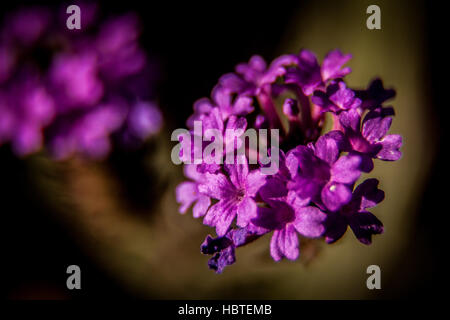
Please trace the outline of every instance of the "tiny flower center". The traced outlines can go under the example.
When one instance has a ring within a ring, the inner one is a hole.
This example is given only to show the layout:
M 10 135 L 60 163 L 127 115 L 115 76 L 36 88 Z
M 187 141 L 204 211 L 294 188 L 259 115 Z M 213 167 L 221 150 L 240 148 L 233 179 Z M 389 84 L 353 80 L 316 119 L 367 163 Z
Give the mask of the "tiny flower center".
M 245 191 L 244 189 L 240 189 L 237 191 L 237 195 L 236 196 L 238 200 L 239 201 L 243 200 L 243 199 L 245 196 Z

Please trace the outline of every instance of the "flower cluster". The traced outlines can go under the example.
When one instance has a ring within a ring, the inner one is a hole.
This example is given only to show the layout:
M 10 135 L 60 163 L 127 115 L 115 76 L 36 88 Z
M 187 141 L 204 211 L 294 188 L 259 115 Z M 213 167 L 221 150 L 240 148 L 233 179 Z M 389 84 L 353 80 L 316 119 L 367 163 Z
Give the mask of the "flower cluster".
M 276 59 L 268 66 L 260 56 L 253 56 L 248 62 L 237 65 L 235 72 L 223 75 L 209 97 L 201 99 L 194 103 L 194 113 L 187 121 L 188 128 L 192 130 L 194 120 L 202 121 L 203 130 L 210 128 L 222 130 L 226 128 L 259 128 L 280 129 L 279 166 L 276 174 L 265 175 L 260 171 L 264 164 L 249 165 L 250 150 L 247 146 L 245 155 L 233 164 L 185 164 L 185 174 L 189 181 L 182 182 L 176 189 L 176 199 L 181 204 L 180 212 L 185 213 L 193 204 L 193 214 L 195 218 L 203 217 L 203 224 L 216 228 L 217 238 L 208 236 L 201 246 L 202 253 L 212 255 L 208 266 L 220 274 L 224 267 L 235 262 L 235 249 L 271 232 L 270 253 L 275 262 L 284 258 L 295 260 L 299 255 L 299 236 L 310 238 L 324 238 L 327 243 L 333 243 L 343 236 L 349 225 L 358 240 L 364 244 L 371 244 L 372 235 L 383 233 L 383 225 L 368 209 L 384 200 L 384 192 L 378 188 L 378 180 L 370 178 L 356 185 L 362 173 L 369 173 L 374 167 L 373 159 L 392 161 L 400 159 L 401 135 L 388 134 L 393 114 L 393 108 L 384 106 L 384 102 L 395 95 L 394 91 L 383 87 L 381 80 L 375 79 L 366 90 L 355 90 L 348 87 L 344 79 L 352 70 L 344 66 L 352 56 L 335 50 L 328 53 L 320 65 L 314 53 L 303 49 L 299 54 L 284 55 Z M 326 117 L 332 121 L 332 129 L 325 133 L 324 128 Z
M 81 6 L 81 30 L 69 30 L 66 26 L 66 20 L 69 15 L 64 11 L 55 12 L 48 8 L 38 7 L 24 8 L 6 17 L 4 25 L 0 30 L 0 144 L 11 143 L 14 152 L 21 156 L 33 153 L 45 146 L 55 159 L 65 159 L 75 154 L 79 154 L 96 159 L 105 157 L 110 152 L 112 140 L 125 146 L 138 145 L 145 139 L 159 130 L 162 121 L 161 114 L 155 103 L 150 83 L 154 75 L 148 58 L 139 44 L 139 24 L 136 15 L 128 14 L 112 18 L 101 24 L 96 23 L 96 5 L 87 3 Z

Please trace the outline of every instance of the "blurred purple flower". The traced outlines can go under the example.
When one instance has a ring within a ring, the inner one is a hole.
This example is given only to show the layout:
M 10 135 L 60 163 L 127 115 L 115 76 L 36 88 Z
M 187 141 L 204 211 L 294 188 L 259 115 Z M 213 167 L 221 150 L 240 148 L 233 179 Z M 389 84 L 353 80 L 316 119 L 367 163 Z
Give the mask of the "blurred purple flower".
M 12 14 L 6 18 L 5 27 L 1 32 L 2 36 L 6 39 L 7 42 L 15 42 L 25 46 L 30 46 L 39 39 L 39 37 L 43 36 L 50 23 L 50 12 L 46 8 L 36 7 L 32 7 L 30 8 L 24 8 Z
M 0 32 L 0 143 L 11 143 L 16 154 L 23 156 L 37 151 L 46 146 L 55 159 L 65 159 L 75 154 L 81 154 L 93 159 L 105 158 L 111 150 L 113 143 L 122 143 L 135 146 L 158 132 L 162 124 L 162 115 L 150 94 L 151 90 L 144 85 L 152 76 L 149 61 L 139 43 L 140 30 L 137 15 L 131 14 L 111 18 L 101 25 L 95 22 L 96 5 L 92 3 L 80 3 L 84 19 L 82 30 L 67 30 L 65 26 L 66 10 L 53 12 L 47 8 L 35 7 L 26 8 L 13 13 L 6 18 L 4 27 Z M 46 56 L 36 59 L 35 51 Z

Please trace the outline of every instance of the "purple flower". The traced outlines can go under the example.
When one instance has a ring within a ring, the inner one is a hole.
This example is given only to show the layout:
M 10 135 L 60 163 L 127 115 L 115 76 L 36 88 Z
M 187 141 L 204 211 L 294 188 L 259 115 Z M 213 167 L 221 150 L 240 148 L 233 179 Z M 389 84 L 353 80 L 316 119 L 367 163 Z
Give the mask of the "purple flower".
M 230 73 L 223 76 L 219 79 L 219 84 L 226 92 L 254 96 L 258 95 L 265 87 L 274 83 L 278 77 L 284 75 L 286 71 L 284 66 L 294 63 L 294 59 L 290 56 L 282 56 L 277 59 L 267 68 L 267 64 L 261 56 L 256 55 L 251 57 L 248 63 L 242 63 L 237 65 L 236 69 L 236 73 Z
M 148 80 L 152 72 L 149 68 L 149 60 L 138 43 L 140 31 L 137 17 L 132 14 L 115 17 L 100 25 L 94 25 L 95 5 L 81 3 L 83 14 L 83 29 L 69 32 L 65 28 L 63 33 L 58 26 L 68 17 L 65 11 L 34 7 L 26 8 L 8 16 L 5 25 L 0 28 L 0 96 L 3 100 L 0 107 L 0 143 L 11 143 L 15 154 L 22 156 L 36 152 L 46 146 L 54 159 L 63 159 L 78 154 L 94 159 L 101 159 L 107 156 L 115 143 L 127 146 L 137 146 L 160 129 L 163 118 L 149 93 Z
M 306 237 L 313 238 L 319 237 L 325 232 L 324 222 L 327 216 L 326 214 L 316 207 L 308 206 L 309 200 L 300 199 L 294 191 L 289 191 L 279 179 L 270 179 L 260 190 L 261 196 L 270 207 L 258 207 L 258 217 L 252 219 L 252 223 L 257 226 L 269 230 L 273 230 L 273 233 L 270 246 L 270 252 L 272 257 L 275 261 L 279 261 L 284 257 L 291 260 L 296 260 L 299 255 L 299 242 L 297 232 Z
M 224 268 L 229 265 L 233 264 L 236 260 L 235 255 L 235 249 L 236 247 L 232 240 L 232 235 L 214 238 L 212 238 L 209 234 L 201 246 L 201 252 L 204 254 L 214 255 L 208 262 L 209 268 L 214 270 L 218 273 L 222 273 Z
M 288 152 L 286 156 L 286 164 L 290 172 L 292 178 L 287 185 L 290 190 L 295 190 L 299 197 L 303 199 L 312 199 L 321 202 L 331 211 L 336 211 L 351 200 L 351 186 L 359 177 L 361 173 L 360 167 L 361 159 L 358 155 L 347 155 L 339 156 L 340 151 L 344 142 L 342 133 L 338 131 L 333 131 L 321 137 L 320 137 L 314 146 L 300 146 Z
M 207 182 L 199 185 L 199 192 L 213 198 L 219 200 L 219 202 L 210 207 L 204 219 L 204 224 L 215 227 L 218 235 L 222 237 L 226 233 L 236 216 L 238 227 L 246 227 L 250 220 L 256 216 L 257 205 L 253 199 L 261 186 L 264 185 L 266 177 L 258 170 L 249 171 L 247 160 L 241 158 L 243 162 L 241 165 L 237 159 L 235 164 L 224 166 L 228 177 L 222 173 L 212 174 L 208 173 L 204 174 Z
M 42 134 L 39 127 L 31 123 L 21 123 L 19 127 L 15 128 L 14 137 L 12 143 L 13 151 L 18 155 L 23 156 L 28 154 L 34 152 L 38 151 L 42 145 L 43 139 Z
M 111 19 L 102 26 L 95 43 L 98 54 L 99 69 L 111 81 L 116 81 L 120 79 L 140 73 L 144 69 L 147 62 L 146 56 L 142 49 L 137 43 L 139 36 L 139 20 L 135 14 L 127 14 Z
M 71 109 L 83 107 L 89 108 L 98 103 L 104 94 L 104 86 L 98 75 L 97 57 L 94 52 L 72 55 L 62 54 L 56 56 L 50 69 L 49 74 L 50 81 L 57 97 L 60 102 L 59 107 L 61 112 L 65 112 Z
M 65 159 L 71 156 L 75 153 L 80 152 L 87 157 L 91 159 L 101 159 L 107 156 L 111 148 L 110 136 L 112 132 L 118 130 L 123 123 L 126 116 L 124 107 L 119 104 L 111 102 L 99 106 L 73 119 L 70 116 L 60 120 L 54 125 L 52 134 L 54 138 L 49 143 L 49 149 L 55 159 Z
M 342 67 L 351 57 L 351 55 L 344 55 L 338 50 L 334 50 L 327 54 L 327 55 L 324 59 L 322 66 L 320 66 L 314 53 L 308 50 L 301 50 L 296 59 L 296 66 L 287 69 L 286 78 L 286 83 L 291 83 L 298 84 L 307 96 L 311 95 L 315 90 L 324 85 L 329 81 L 337 78 L 341 78 L 351 72 L 351 69 L 347 67 L 342 69 Z
M 383 224 L 372 214 L 365 210 L 375 206 L 384 199 L 384 192 L 377 188 L 379 182 L 375 179 L 367 179 L 354 190 L 351 202 L 336 212 L 329 213 L 326 221 L 327 227 L 325 237 L 326 243 L 331 243 L 336 241 L 341 238 L 346 231 L 348 225 L 360 242 L 367 245 L 371 244 L 372 235 L 376 234 L 380 234 L 384 232 Z
M 180 152 L 179 157 L 182 162 L 187 163 L 192 162 L 197 163 L 198 160 L 203 160 L 198 169 L 203 172 L 215 173 L 221 168 L 217 163 L 216 157 L 223 159 L 227 158 L 227 153 L 232 153 L 242 145 L 242 141 L 238 139 L 244 132 L 247 126 L 247 121 L 245 117 L 240 117 L 233 115 L 228 116 L 224 121 L 220 107 L 215 107 L 211 105 L 209 100 L 205 98 L 197 101 L 194 105 L 194 114 L 188 119 L 187 124 L 190 129 L 189 134 L 182 133 L 178 138 L 182 146 Z M 205 148 L 214 143 L 222 143 L 222 154 L 216 154 L 215 150 L 210 154 L 204 154 Z M 215 134 L 205 141 L 204 137 L 208 136 L 210 130 L 214 130 Z M 215 141 L 216 135 L 220 136 L 221 141 Z M 198 129 L 194 128 L 197 121 Z M 196 138 L 201 143 L 195 143 Z M 230 136 L 228 132 L 232 133 Z
M 0 123 L 0 142 L 10 141 L 15 153 L 21 156 L 37 151 L 42 147 L 43 141 L 43 136 L 42 132 L 43 128 L 51 122 L 55 115 L 55 101 L 46 88 L 40 83 L 39 78 L 29 72 L 23 73 L 23 80 L 9 85 L 8 92 L 2 93 L 0 88 L 0 98 L 4 101 L 0 107 L 0 115 L 3 119 Z
M 222 87 L 218 86 L 213 90 L 212 94 L 213 100 L 219 108 L 223 120 L 226 120 L 229 116 L 233 115 L 240 116 L 244 116 L 250 113 L 254 110 L 252 103 L 253 102 L 251 98 L 246 96 L 239 96 L 233 101 L 232 94 L 228 92 Z
M 194 121 L 203 121 L 202 125 L 204 129 L 217 129 L 223 132 L 224 126 L 224 122 L 231 117 L 244 116 L 253 111 L 252 100 L 250 97 L 243 96 L 239 96 L 233 99 L 232 94 L 225 89 L 219 86 L 217 86 L 212 93 L 212 101 L 207 98 L 201 98 L 194 103 L 194 113 L 188 118 L 187 123 L 188 128 L 193 129 L 194 125 Z
M 130 131 L 133 135 L 142 140 L 143 140 L 156 133 L 160 130 L 162 122 L 162 117 L 161 113 L 159 109 L 155 104 L 146 102 L 139 102 L 132 107 L 128 116 L 127 124 Z
M 227 266 L 232 264 L 236 261 L 235 252 L 236 248 L 247 244 L 257 239 L 267 232 L 263 229 L 250 225 L 244 228 L 230 229 L 223 237 L 212 238 L 209 234 L 201 246 L 201 251 L 203 254 L 214 255 L 208 262 L 209 268 L 214 270 L 218 273 L 222 273 L 223 269 Z
M 314 104 L 319 106 L 324 111 L 330 111 L 336 113 L 343 110 L 353 109 L 358 108 L 361 104 L 361 100 L 355 96 L 355 92 L 347 87 L 344 81 L 332 81 L 327 87 L 326 92 L 320 91 L 315 91 L 311 99 Z
M 209 116 L 209 115 L 213 110 L 215 107 L 211 101 L 207 98 L 202 98 L 193 103 L 195 104 L 193 106 L 194 113 L 187 119 L 186 124 L 189 129 L 193 129 L 194 127 L 194 122 L 197 121 L 203 121 L 204 118 Z
M 22 45 L 29 46 L 38 40 L 44 33 L 48 27 L 50 18 L 50 12 L 44 8 L 34 7 L 24 8 L 10 15 L 6 18 L 5 29 L 0 32 L 11 42 L 16 42 Z
M 386 101 L 396 96 L 395 90 L 391 89 L 384 89 L 384 87 L 381 79 L 377 78 L 371 82 L 367 90 L 355 90 L 356 96 L 362 100 L 361 107 L 365 109 L 373 109 L 379 107 Z
M 286 82 L 298 84 L 302 89 L 305 95 L 311 95 L 316 88 L 322 84 L 322 79 L 320 71 L 320 66 L 315 55 L 311 51 L 307 50 L 301 50 L 297 58 L 296 67 L 288 68 L 286 75 Z
M 358 110 L 350 110 L 346 112 L 342 112 L 338 118 L 350 143 L 352 150 L 362 156 L 363 165 L 364 171 L 368 172 L 372 170 L 373 166 L 372 158 L 388 161 L 395 161 L 401 158 L 401 153 L 400 148 L 402 145 L 402 137 L 397 134 L 387 134 L 392 122 L 392 116 L 394 112 L 392 108 L 377 108 L 367 113 L 361 124 L 361 116 Z

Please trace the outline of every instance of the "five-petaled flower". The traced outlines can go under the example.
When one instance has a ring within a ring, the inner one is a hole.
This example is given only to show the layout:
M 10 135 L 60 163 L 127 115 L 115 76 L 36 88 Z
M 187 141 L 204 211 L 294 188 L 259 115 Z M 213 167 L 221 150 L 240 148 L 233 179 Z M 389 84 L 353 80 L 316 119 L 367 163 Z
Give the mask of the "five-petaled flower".
M 225 165 L 226 175 L 222 173 L 213 174 L 209 173 L 205 173 L 205 182 L 199 185 L 198 190 L 209 197 L 220 200 L 209 209 L 204 219 L 205 224 L 216 228 L 216 231 L 219 236 L 225 235 L 229 228 L 235 217 L 237 217 L 237 225 L 240 227 L 246 227 L 250 220 L 256 216 L 257 206 L 254 198 L 260 187 L 264 185 L 267 176 L 263 174 L 258 170 L 249 171 L 247 160 L 245 157 L 236 158 L 236 164 L 230 165 Z M 242 164 L 239 163 L 241 158 Z

